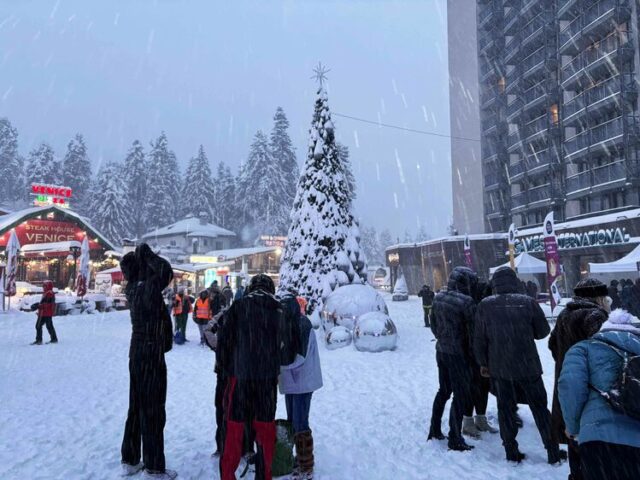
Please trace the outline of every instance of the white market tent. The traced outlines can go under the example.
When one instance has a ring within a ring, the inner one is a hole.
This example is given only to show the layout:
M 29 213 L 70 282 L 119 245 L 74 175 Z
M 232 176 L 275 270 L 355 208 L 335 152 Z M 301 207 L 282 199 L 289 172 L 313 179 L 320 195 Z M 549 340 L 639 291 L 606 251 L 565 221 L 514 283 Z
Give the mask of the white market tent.
M 634 250 L 622 258 L 612 262 L 604 263 L 589 263 L 589 269 L 590 273 L 607 273 L 630 272 L 638 272 L 638 262 L 640 262 L 640 244 Z
M 516 270 L 519 274 L 545 274 L 547 271 L 547 267 L 545 262 L 534 257 L 528 253 L 524 252 L 515 257 L 514 262 Z M 490 274 L 492 274 L 501 267 L 510 267 L 510 262 L 506 262 L 506 263 L 490 269 Z

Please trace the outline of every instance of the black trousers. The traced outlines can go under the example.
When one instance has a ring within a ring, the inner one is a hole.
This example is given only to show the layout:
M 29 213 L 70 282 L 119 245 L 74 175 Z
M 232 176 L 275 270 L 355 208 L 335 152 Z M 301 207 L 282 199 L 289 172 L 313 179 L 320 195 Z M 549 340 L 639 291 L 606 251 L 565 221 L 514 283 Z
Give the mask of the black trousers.
M 466 416 L 473 416 L 474 408 L 476 415 L 485 415 L 487 410 L 489 391 L 490 393 L 490 378 L 482 377 L 480 373 L 480 367 L 474 363 L 472 366 L 472 402 L 471 406 L 465 413 Z
M 575 440 L 568 440 L 568 457 L 570 472 L 569 480 L 582 480 L 585 478 L 582 474 L 580 454 L 579 445 Z
M 57 341 L 57 335 L 55 329 L 53 325 L 52 318 L 51 316 L 39 316 L 36 323 L 36 342 L 42 342 L 43 332 L 42 334 L 43 325 L 45 325 L 50 337 L 50 341 Z
M 163 432 L 166 419 L 165 406 L 167 390 L 167 372 L 163 352 L 157 351 L 131 351 L 129 364 L 130 384 L 129 407 L 121 450 L 122 462 L 132 465 L 137 465 L 141 458 L 141 442 L 143 449 L 143 461 L 145 468 L 154 472 L 165 472 L 164 441 Z
M 424 319 L 425 327 L 430 328 L 430 322 L 429 317 L 431 309 L 431 306 L 423 306 L 424 314 Z
M 439 383 L 439 389 L 433 402 L 431 424 L 431 431 L 437 433 L 441 431 L 441 421 L 446 403 L 453 393 L 453 400 L 449 415 L 449 445 L 455 444 L 462 441 L 461 431 L 463 415 L 472 405 L 471 380 L 472 372 L 468 361 L 463 355 L 454 355 L 437 352 L 436 357 L 438 367 Z
M 640 448 L 623 445 L 596 441 L 584 443 L 580 445 L 580 456 L 583 478 L 586 480 L 636 480 L 640 478 Z
M 557 449 L 558 445 L 552 441 L 550 412 L 547 408 L 547 393 L 541 376 L 523 379 L 511 380 L 492 378 L 495 393 L 497 398 L 500 433 L 507 454 L 517 451 L 518 445 L 516 438 L 518 430 L 516 423 L 518 392 L 521 392 L 530 408 L 543 443 L 547 450 Z

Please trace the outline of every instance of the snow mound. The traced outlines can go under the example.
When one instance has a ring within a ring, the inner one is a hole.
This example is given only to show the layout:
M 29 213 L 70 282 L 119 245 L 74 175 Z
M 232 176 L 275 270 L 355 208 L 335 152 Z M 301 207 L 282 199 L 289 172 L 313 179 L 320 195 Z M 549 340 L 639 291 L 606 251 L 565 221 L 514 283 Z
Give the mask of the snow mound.
M 387 314 L 380 312 L 369 312 L 359 317 L 353 334 L 354 338 L 354 344 L 357 350 L 371 352 L 378 352 L 390 350 L 395 350 L 397 343 L 397 330 L 395 325 L 391 319 Z
M 405 277 L 403 273 L 401 273 L 398 279 L 395 284 L 392 299 L 392 301 L 404 301 L 408 300 L 408 289 Z
M 356 320 L 359 316 L 369 312 L 383 312 L 388 315 L 388 308 L 383 298 L 372 286 L 359 284 L 357 285 L 347 285 L 340 287 L 328 296 L 324 304 L 321 316 L 325 331 L 330 330 L 333 326 L 338 325 L 344 326 L 350 330 L 354 328 Z

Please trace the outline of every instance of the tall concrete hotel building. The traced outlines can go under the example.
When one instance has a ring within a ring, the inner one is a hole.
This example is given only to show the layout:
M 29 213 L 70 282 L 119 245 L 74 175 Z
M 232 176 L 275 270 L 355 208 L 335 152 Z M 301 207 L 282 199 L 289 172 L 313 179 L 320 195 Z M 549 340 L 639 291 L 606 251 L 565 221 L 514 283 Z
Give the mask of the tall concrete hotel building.
M 638 3 L 632 0 L 476 0 L 476 15 L 482 170 L 483 174 L 485 226 L 488 232 L 504 232 L 512 221 L 519 227 L 539 226 L 550 209 L 560 222 L 639 206 L 638 154 L 640 127 L 638 120 Z M 458 1 L 449 1 L 450 7 L 457 8 Z M 458 12 L 449 10 L 455 19 Z

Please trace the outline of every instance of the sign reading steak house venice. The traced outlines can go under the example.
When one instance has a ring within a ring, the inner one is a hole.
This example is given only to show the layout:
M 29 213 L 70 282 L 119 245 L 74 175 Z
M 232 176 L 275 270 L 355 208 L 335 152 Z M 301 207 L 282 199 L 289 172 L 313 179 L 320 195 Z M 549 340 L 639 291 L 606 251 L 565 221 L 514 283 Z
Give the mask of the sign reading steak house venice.
M 558 248 L 562 250 L 594 247 L 609 246 L 627 243 L 630 241 L 630 235 L 626 232 L 626 228 L 613 228 L 601 229 L 575 233 L 573 232 L 561 233 L 557 233 Z M 519 253 L 526 251 L 531 252 L 544 252 L 543 234 L 524 237 L 516 239 L 516 252 Z

